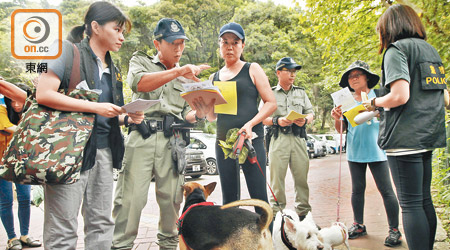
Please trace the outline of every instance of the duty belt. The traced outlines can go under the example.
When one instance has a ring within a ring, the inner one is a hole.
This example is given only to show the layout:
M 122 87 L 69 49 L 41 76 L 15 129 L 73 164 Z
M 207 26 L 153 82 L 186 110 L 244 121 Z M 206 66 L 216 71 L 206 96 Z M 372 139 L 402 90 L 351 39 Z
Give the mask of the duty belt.
M 163 131 L 164 127 L 163 125 L 163 121 L 157 120 L 145 120 L 141 122 L 148 128 L 148 129 L 151 133 L 160 132 L 158 131 Z M 132 124 L 129 129 L 132 131 L 138 130 L 138 125 L 134 124 Z
M 287 126 L 283 127 L 279 126 L 280 131 L 284 134 L 288 134 L 293 132 L 292 129 L 292 127 L 291 126 Z

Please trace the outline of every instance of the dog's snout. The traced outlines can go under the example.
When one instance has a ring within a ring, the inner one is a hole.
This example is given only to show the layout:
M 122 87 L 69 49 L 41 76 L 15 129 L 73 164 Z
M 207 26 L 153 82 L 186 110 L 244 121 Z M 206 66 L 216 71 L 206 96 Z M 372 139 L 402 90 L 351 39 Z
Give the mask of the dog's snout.
M 317 250 L 323 250 L 324 248 L 324 246 L 323 245 L 319 245 L 317 248 Z

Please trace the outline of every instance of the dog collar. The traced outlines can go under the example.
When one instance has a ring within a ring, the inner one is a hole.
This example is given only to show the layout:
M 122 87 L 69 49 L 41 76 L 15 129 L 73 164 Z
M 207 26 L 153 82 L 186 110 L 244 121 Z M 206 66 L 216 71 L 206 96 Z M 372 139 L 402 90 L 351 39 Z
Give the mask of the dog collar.
M 297 250 L 290 242 L 286 235 L 286 233 L 284 229 L 284 226 L 285 222 L 284 217 L 288 217 L 288 218 L 292 219 L 292 217 L 288 215 L 283 214 L 282 217 L 281 230 L 280 228 L 281 233 L 281 237 L 282 241 L 286 247 L 290 250 Z
M 188 245 L 184 238 L 182 234 L 182 227 L 184 218 L 191 209 L 198 206 L 214 206 L 214 203 L 212 202 L 202 202 L 191 205 L 182 215 L 181 215 L 177 222 L 177 225 L 178 235 L 180 235 L 183 241 L 189 250 L 190 249 L 191 249 Z

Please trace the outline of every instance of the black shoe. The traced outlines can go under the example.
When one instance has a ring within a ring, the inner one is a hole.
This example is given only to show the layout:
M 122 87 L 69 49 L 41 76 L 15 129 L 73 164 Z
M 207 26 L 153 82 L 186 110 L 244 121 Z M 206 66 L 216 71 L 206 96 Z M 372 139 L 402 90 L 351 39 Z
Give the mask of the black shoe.
M 353 223 L 353 224 L 349 230 L 348 232 L 349 236 L 349 239 L 354 239 L 362 236 L 367 235 L 367 233 L 365 225 L 362 225 L 357 223 Z
M 401 236 L 402 236 L 400 232 L 397 228 L 394 228 L 389 230 L 389 235 L 386 237 L 384 245 L 387 246 L 392 247 L 397 246 L 401 244 Z

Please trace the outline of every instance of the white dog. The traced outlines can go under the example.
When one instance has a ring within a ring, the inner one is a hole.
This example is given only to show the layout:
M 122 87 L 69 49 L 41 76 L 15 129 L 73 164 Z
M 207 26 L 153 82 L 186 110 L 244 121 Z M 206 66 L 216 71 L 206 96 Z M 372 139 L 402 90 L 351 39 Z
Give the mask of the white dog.
M 321 229 L 319 232 L 319 238 L 321 242 L 322 242 L 324 246 L 324 250 L 332 250 L 334 246 L 338 246 L 344 243 L 348 250 L 350 250 L 350 248 L 348 242 L 348 230 L 344 223 L 339 222 L 335 222 L 331 227 Z
M 273 237 L 274 248 L 277 250 L 289 250 L 289 245 L 293 248 L 299 250 L 320 250 L 324 248 L 323 244 L 319 241 L 318 236 L 319 232 L 310 212 L 303 221 L 300 221 L 297 214 L 294 211 L 285 209 L 282 215 L 281 211 L 277 213 L 276 218 L 273 225 Z M 284 224 L 282 228 L 282 226 L 284 219 Z

